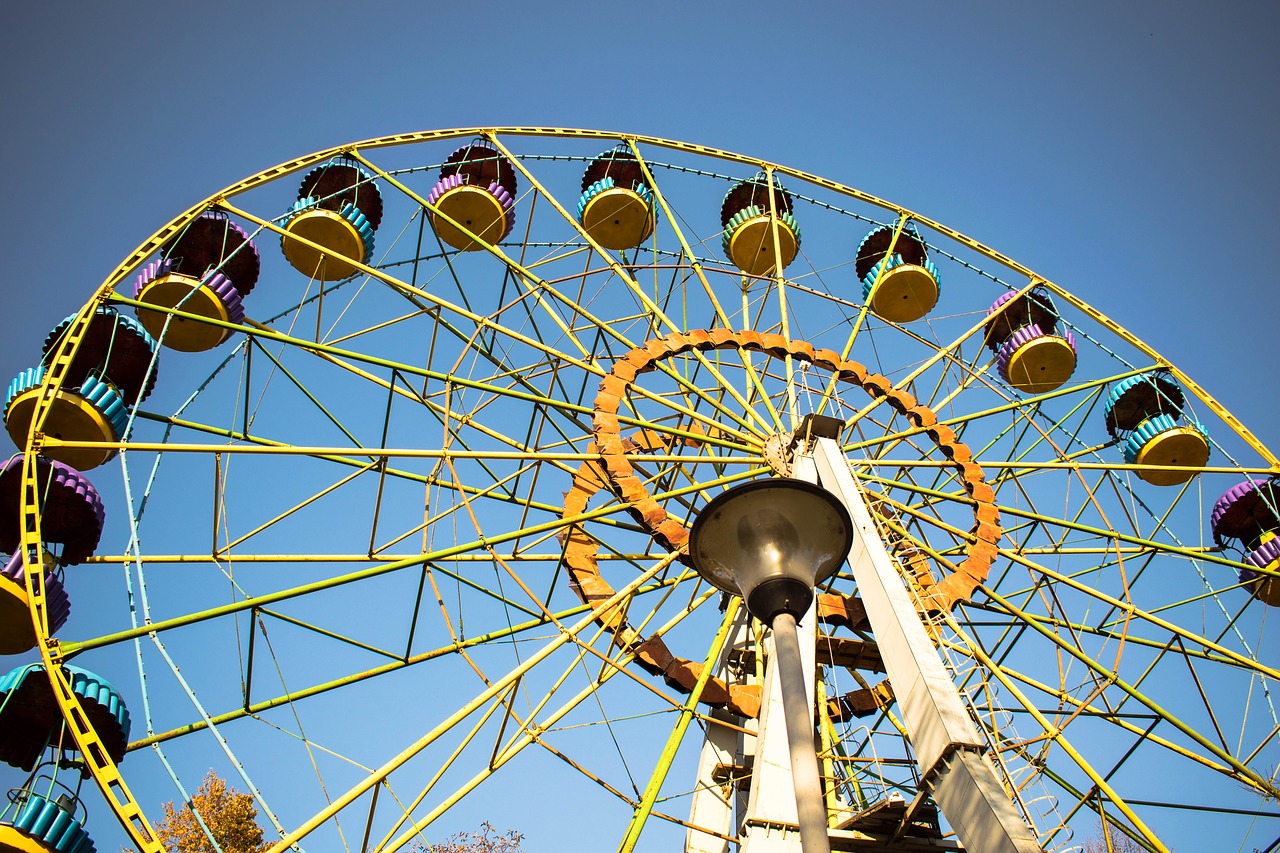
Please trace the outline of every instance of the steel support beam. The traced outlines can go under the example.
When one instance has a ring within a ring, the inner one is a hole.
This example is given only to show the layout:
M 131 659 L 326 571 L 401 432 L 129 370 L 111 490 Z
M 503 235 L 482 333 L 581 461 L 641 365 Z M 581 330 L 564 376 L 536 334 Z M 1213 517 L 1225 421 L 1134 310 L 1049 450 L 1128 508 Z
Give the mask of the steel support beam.
M 767 657 L 758 735 L 756 739 L 747 808 L 742 820 L 741 853 L 799 853 L 802 849 L 783 694 L 773 636 L 768 636 L 765 641 Z M 810 730 L 812 731 L 812 691 L 815 677 L 816 613 L 812 606 L 798 628 L 802 662 L 800 677 L 809 688 Z
M 741 829 L 741 853 L 801 853 L 802 847 L 792 755 L 787 728 L 787 712 L 775 638 L 771 631 L 765 640 L 766 661 L 763 694 L 748 802 Z M 807 723 L 803 728 L 810 733 L 810 747 L 812 743 L 816 670 L 816 602 L 800 621 L 796 630 L 801 659 L 789 674 L 795 688 L 803 685 L 806 697 Z M 813 482 L 817 475 L 811 459 L 800 459 L 796 461 L 797 477 Z
M 974 853 L 1042 853 L 1042 848 L 1006 793 L 990 760 L 984 754 L 985 746 L 954 685 L 946 671 L 878 531 L 873 516 L 836 441 L 822 438 L 811 443 L 808 454 L 816 465 L 818 482 L 842 500 L 854 521 L 855 540 L 848 559 L 873 630 L 918 763 L 925 791 L 933 798 L 967 851 Z

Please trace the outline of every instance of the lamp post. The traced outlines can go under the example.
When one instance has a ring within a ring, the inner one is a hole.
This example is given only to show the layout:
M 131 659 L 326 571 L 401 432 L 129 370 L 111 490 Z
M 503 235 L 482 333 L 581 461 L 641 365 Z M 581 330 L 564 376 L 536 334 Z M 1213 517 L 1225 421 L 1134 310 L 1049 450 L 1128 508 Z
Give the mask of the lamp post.
M 853 524 L 846 508 L 836 497 L 818 485 L 787 477 L 755 481 L 730 489 L 713 499 L 699 514 L 690 530 L 689 551 L 694 567 L 705 580 L 724 591 L 743 596 L 750 613 L 773 630 L 803 853 L 830 853 L 826 814 L 823 801 L 796 624 L 812 604 L 815 586 L 831 577 L 845 560 L 853 541 Z

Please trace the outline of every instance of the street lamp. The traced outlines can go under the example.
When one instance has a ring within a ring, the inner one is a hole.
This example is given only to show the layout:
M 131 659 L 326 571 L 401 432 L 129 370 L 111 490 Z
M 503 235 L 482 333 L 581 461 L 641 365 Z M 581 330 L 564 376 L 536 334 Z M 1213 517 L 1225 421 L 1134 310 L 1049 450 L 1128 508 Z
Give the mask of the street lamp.
M 689 533 L 689 553 L 695 568 L 705 580 L 724 591 L 744 597 L 749 613 L 772 628 L 790 753 L 803 853 L 826 853 L 830 849 L 803 668 L 796 625 L 812 604 L 815 586 L 831 577 L 845 561 L 853 541 L 853 523 L 844 505 L 827 490 L 805 481 L 785 477 L 750 482 L 725 491 L 706 505 L 695 520 Z

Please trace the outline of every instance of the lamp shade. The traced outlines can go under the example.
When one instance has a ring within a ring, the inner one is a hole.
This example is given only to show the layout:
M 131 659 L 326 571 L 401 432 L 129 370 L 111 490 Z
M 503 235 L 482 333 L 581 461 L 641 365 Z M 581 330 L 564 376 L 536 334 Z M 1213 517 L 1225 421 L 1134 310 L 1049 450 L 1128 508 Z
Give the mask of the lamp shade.
M 689 551 L 694 567 L 705 580 L 725 591 L 743 596 L 752 615 L 769 625 L 778 613 L 787 612 L 800 619 L 813 601 L 813 587 L 831 577 L 844 561 L 853 542 L 853 525 L 847 510 L 833 494 L 815 484 L 787 477 L 753 481 L 726 491 L 708 503 L 695 520 L 690 532 Z

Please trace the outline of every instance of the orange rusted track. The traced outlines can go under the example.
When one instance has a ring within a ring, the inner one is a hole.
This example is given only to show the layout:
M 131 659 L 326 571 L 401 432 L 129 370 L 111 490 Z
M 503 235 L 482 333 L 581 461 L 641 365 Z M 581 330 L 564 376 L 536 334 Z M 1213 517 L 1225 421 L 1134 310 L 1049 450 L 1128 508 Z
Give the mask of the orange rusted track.
M 873 398 L 884 397 L 890 406 L 927 434 L 952 464 L 975 512 L 965 559 L 930 592 L 933 604 L 948 609 L 969 598 L 975 588 L 987 578 L 1002 534 L 993 492 L 968 447 L 908 392 L 893 387 L 892 381 L 828 349 L 816 349 L 803 341 L 789 341 L 781 335 L 721 328 L 670 334 L 649 340 L 617 359 L 610 374 L 602 379 L 594 405 L 593 423 L 595 439 L 587 451 L 599 454 L 600 460 L 584 462 L 565 496 L 563 519 L 582 514 L 592 496 L 606 488 L 628 505 L 628 513 L 666 549 L 675 552 L 685 548 L 689 530 L 651 496 L 626 455 L 667 449 L 677 441 L 693 446 L 697 441 L 645 430 L 624 438 L 619 431 L 618 411 L 621 400 L 639 376 L 655 368 L 656 362 L 694 351 L 738 349 L 777 358 L 790 357 L 833 372 L 838 380 L 861 388 Z M 673 654 L 660 637 L 643 638 L 615 608 L 599 616 L 600 624 L 612 633 L 619 646 L 632 652 L 640 665 L 685 694 L 694 689 L 704 664 Z M 571 524 L 560 537 L 565 549 L 564 563 L 576 591 L 585 603 L 604 602 L 615 592 L 599 572 L 598 544 L 580 524 Z M 713 676 L 704 689 L 702 701 L 750 718 L 758 715 L 761 697 L 759 685 L 728 684 Z

